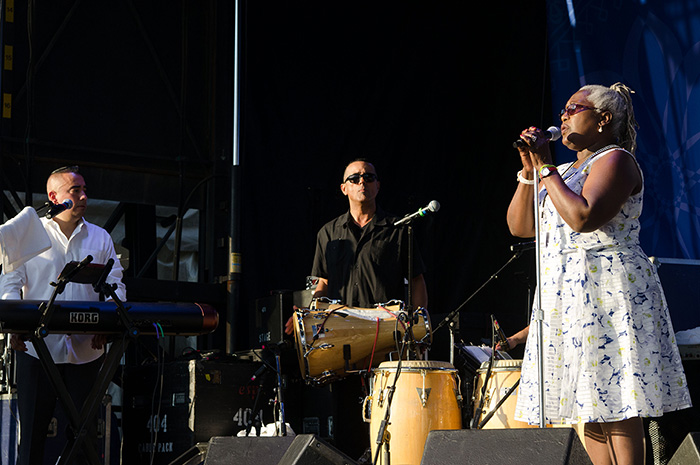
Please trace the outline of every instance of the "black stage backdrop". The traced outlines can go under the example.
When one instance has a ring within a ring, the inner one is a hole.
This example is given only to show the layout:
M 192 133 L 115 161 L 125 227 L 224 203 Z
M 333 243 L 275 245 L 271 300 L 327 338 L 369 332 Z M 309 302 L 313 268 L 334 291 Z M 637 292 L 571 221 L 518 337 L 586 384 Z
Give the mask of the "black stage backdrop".
M 523 128 L 532 125 L 548 126 L 553 121 L 543 108 L 549 108 L 545 51 L 546 41 L 544 2 L 508 2 L 500 7 L 463 1 L 419 2 L 277 2 L 273 8 L 265 2 L 248 2 L 244 30 L 241 174 L 242 182 L 243 305 L 276 289 L 302 289 L 310 271 L 317 230 L 348 207 L 339 189 L 343 168 L 352 158 L 365 157 L 375 162 L 381 181 L 379 203 L 387 210 L 400 215 L 413 212 L 435 199 L 442 205 L 438 213 L 415 225 L 418 244 L 428 268 L 429 309 L 436 327 L 441 316 L 457 308 L 512 256 L 510 244 L 520 241 L 509 234 L 504 218 L 521 162 L 511 144 Z M 473 344 L 490 337 L 490 313 L 494 313 L 509 334 L 527 325 L 528 289 L 532 276 L 534 255 L 531 251 L 519 258 L 464 307 L 461 316 L 462 339 Z M 445 328 L 435 336 L 442 341 L 448 340 Z
M 335 2 L 330 1 L 241 1 L 243 14 L 241 25 L 241 228 L 242 276 L 236 349 L 247 349 L 247 320 L 256 299 L 280 289 L 302 290 L 311 268 L 316 233 L 321 226 L 348 208 L 339 190 L 343 167 L 353 158 L 373 159 L 381 179 L 380 205 L 398 215 L 413 212 L 436 199 L 442 206 L 438 213 L 416 224 L 417 242 L 428 268 L 429 309 L 434 320 L 458 307 L 511 257 L 510 244 L 520 241 L 509 235 L 504 217 L 521 162 L 511 143 L 527 125 L 552 125 L 548 86 L 545 1 L 490 3 L 459 0 Z M 13 27 L 5 29 L 5 41 L 14 44 L 13 71 L 3 73 L 3 91 L 13 93 L 12 118 L 2 121 L 4 148 L 2 170 L 20 192 L 30 184 L 41 193 L 46 173 L 60 164 L 79 163 L 91 185 L 91 198 L 160 205 L 182 205 L 189 192 L 200 194 L 201 179 L 216 184 L 216 200 L 206 205 L 224 211 L 231 195 L 225 189 L 232 150 L 234 2 L 93 2 L 40 0 L 16 7 Z M 518 259 L 463 308 L 461 326 L 466 343 L 490 337 L 489 316 L 493 312 L 509 334 L 526 325 L 533 253 Z M 199 254 L 225 262 L 225 232 L 207 232 L 209 239 Z M 33 18 L 34 68 L 28 69 L 27 15 Z M 209 269 L 202 282 L 224 276 L 226 271 Z M 203 201 L 192 201 L 189 207 L 202 208 Z M 447 340 L 446 330 L 435 336 Z

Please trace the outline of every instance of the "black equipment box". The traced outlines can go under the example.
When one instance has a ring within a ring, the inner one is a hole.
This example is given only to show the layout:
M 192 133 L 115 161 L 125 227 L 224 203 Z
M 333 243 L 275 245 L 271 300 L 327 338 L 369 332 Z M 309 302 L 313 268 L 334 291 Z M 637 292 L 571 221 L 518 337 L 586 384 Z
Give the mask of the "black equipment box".
M 260 361 L 227 359 L 223 361 L 193 360 L 126 368 L 124 376 L 123 425 L 123 463 L 135 464 L 148 463 L 159 465 L 167 465 L 197 443 L 207 441 L 214 436 L 236 436 L 239 431 L 246 429 L 249 419 L 259 419 L 263 425 L 274 422 L 271 400 L 275 394 L 269 386 L 274 383 L 262 382 L 271 370 L 257 371 L 264 366 Z M 257 373 L 256 380 L 250 379 Z
M 279 342 L 285 339 L 284 328 L 285 323 L 292 315 L 294 306 L 301 308 L 308 308 L 311 302 L 313 295 L 313 290 L 305 290 L 301 291 L 273 291 L 269 297 L 257 299 L 255 303 L 254 317 L 250 323 L 250 346 L 254 349 Z
M 698 283 L 700 279 L 700 260 L 677 259 L 652 257 L 652 261 L 658 265 L 658 274 L 662 284 L 669 308 L 674 331 L 688 330 L 700 326 L 700 312 L 698 312 L 698 304 L 700 300 L 700 287 Z

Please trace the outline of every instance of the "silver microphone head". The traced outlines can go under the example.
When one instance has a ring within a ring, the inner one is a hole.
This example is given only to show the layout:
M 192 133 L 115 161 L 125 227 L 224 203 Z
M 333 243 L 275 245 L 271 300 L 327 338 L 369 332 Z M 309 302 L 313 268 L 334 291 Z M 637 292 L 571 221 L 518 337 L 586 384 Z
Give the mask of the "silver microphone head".
M 68 210 L 72 208 L 74 204 L 73 205 L 73 201 L 69 199 L 67 199 L 62 202 L 62 203 L 65 207 L 66 210 Z
M 561 131 L 559 127 L 555 126 L 550 126 L 547 130 L 551 135 L 550 141 L 555 141 L 561 138 Z
M 428 210 L 432 212 L 435 212 L 439 210 L 440 206 L 439 202 L 435 200 L 433 200 L 429 203 L 428 208 Z

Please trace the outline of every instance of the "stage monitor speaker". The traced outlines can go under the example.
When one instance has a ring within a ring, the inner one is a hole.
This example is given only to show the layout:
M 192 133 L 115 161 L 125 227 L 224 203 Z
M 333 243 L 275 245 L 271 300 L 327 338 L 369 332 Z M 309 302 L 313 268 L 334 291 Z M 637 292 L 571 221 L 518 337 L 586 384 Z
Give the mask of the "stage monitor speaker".
M 297 435 L 289 448 L 278 463 L 278 465 L 352 465 L 357 463 L 343 453 L 311 434 Z
M 276 464 L 283 456 L 294 440 L 294 436 L 284 436 L 282 437 L 214 437 L 210 439 L 204 465 L 253 465 Z
M 501 465 L 505 463 L 518 464 L 575 465 L 590 465 L 591 462 L 574 428 L 524 428 L 522 429 L 492 429 L 484 430 L 470 429 L 443 431 L 431 431 L 427 437 L 421 465 Z
M 700 432 L 693 432 L 688 434 L 667 465 L 700 465 L 700 455 L 698 445 L 700 442 Z

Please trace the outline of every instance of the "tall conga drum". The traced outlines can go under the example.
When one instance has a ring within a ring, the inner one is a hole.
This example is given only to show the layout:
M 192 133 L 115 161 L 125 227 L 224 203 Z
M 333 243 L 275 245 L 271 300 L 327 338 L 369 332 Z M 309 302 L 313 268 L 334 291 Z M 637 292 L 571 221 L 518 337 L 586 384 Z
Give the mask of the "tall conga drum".
M 462 429 L 458 373 L 450 363 L 437 361 L 401 361 L 401 367 L 391 405 L 388 405 L 389 388 L 395 383 L 398 361 L 382 362 L 374 373 L 371 395 L 366 398 L 364 412 L 370 411 L 370 417 L 364 420 L 370 422 L 370 441 L 373 459 L 377 450 L 376 440 L 388 408 L 390 408 L 389 423 L 386 436 L 389 449 L 390 464 L 420 464 L 428 434 L 431 430 L 441 430 Z M 384 459 L 384 451 L 381 450 L 379 464 L 388 465 Z
M 489 362 L 484 362 L 478 370 L 477 381 L 475 382 L 474 399 L 473 405 L 476 413 L 476 409 L 482 406 L 481 414 L 477 420 L 480 424 L 488 414 L 493 413 L 482 429 L 534 428 L 538 426 L 514 420 L 514 416 L 518 392 L 517 388 L 513 389 L 520 379 L 522 360 L 517 360 L 496 360 L 490 372 L 489 381 L 486 380 Z M 502 402 L 501 406 L 495 411 L 496 406 Z

